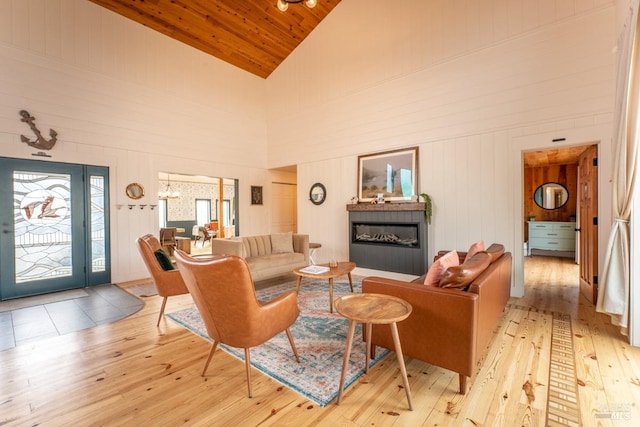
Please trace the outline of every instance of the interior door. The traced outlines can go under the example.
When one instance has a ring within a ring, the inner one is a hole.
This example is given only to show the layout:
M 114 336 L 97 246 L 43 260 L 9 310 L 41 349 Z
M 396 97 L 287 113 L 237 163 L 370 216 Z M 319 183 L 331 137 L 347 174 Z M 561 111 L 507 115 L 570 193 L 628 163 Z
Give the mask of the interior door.
M 592 145 L 579 158 L 579 216 L 579 224 L 580 244 L 579 248 L 580 264 L 580 291 L 591 303 L 595 304 L 598 292 L 598 237 L 598 212 L 597 208 L 598 198 L 597 185 L 598 181 L 597 160 L 597 146 Z
M 0 158 L 0 182 L 6 183 L 0 189 L 0 216 L 2 232 L 0 236 L 0 299 L 5 300 L 25 296 L 78 288 L 110 281 L 110 268 L 108 244 L 108 169 L 104 168 L 62 163 L 16 159 Z
M 294 184 L 273 182 L 271 186 L 272 202 L 273 210 L 271 226 L 271 232 L 277 233 L 282 232 L 297 232 L 297 186 Z

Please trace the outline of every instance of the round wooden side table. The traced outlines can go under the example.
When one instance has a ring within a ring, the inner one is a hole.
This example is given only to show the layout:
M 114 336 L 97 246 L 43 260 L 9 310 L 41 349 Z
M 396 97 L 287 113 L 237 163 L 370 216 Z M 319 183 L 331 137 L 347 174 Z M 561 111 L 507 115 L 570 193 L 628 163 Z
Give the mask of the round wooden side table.
M 329 304 L 330 312 L 333 313 L 333 282 L 334 278 L 345 275 L 349 276 L 348 277 L 351 292 L 353 292 L 353 284 L 351 275 L 351 271 L 356 267 L 356 264 L 352 262 L 338 262 L 335 267 L 330 267 L 328 263 L 315 266 L 313 267 L 324 267 L 326 271 L 322 272 L 311 272 L 305 271 L 312 267 L 300 267 L 293 270 L 293 273 L 298 276 L 296 288 L 296 293 L 298 293 L 301 285 L 302 277 L 322 279 L 328 279 L 329 285 Z
M 356 323 L 363 323 L 367 343 L 365 372 L 368 372 L 371 350 L 371 324 L 389 324 L 394 342 L 394 348 L 400 369 L 408 403 L 409 409 L 413 411 L 412 399 L 396 323 L 405 319 L 412 313 L 412 306 L 404 300 L 393 296 L 380 294 L 366 293 L 349 295 L 338 298 L 335 302 L 336 312 L 349 319 L 349 327 L 344 358 L 337 404 L 341 404 L 345 380 L 355 329 Z

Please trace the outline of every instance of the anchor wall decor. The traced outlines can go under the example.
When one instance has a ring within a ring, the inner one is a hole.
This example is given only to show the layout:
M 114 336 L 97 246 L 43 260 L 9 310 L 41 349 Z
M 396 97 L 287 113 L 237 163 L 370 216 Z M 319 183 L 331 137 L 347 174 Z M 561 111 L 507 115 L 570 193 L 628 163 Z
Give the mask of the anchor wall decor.
M 51 128 L 49 133 L 51 137 L 50 141 L 44 138 L 39 130 L 34 123 L 36 117 L 31 116 L 29 112 L 25 110 L 21 110 L 19 114 L 22 117 L 20 121 L 27 123 L 31 129 L 35 134 L 37 138 L 35 141 L 31 141 L 30 139 L 23 135 L 21 135 L 21 141 L 27 144 L 32 147 L 42 150 L 51 150 L 55 145 L 57 141 L 57 132 Z M 41 155 L 45 155 L 42 152 Z

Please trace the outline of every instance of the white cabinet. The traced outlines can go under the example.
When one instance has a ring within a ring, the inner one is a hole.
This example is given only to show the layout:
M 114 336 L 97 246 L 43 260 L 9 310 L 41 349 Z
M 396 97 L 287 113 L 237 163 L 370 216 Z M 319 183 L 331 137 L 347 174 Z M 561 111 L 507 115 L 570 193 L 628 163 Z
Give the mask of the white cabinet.
M 556 250 L 561 251 L 575 251 L 575 222 L 534 221 L 528 221 L 528 254 L 530 255 L 532 249 Z

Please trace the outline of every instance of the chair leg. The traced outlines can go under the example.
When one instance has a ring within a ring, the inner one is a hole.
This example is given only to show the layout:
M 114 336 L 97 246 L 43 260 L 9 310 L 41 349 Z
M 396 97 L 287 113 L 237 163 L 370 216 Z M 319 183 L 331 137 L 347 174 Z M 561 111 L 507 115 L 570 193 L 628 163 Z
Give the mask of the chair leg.
M 217 347 L 218 343 L 217 341 L 214 341 L 211 348 L 206 362 L 201 375 L 202 376 L 204 377 L 207 369 L 214 353 Z
M 300 363 L 299 357 L 297 351 L 294 341 L 289 328 L 286 328 L 285 330 L 289 341 L 295 356 L 297 362 Z
M 162 318 L 165 308 L 168 297 L 164 297 L 160 310 L 159 316 L 157 321 L 157 325 L 155 326 L 159 327 L 159 324 Z
M 252 396 L 251 376 L 250 369 L 250 351 L 249 347 L 244 349 L 245 357 L 245 362 L 246 372 L 248 391 L 248 397 L 251 398 Z

